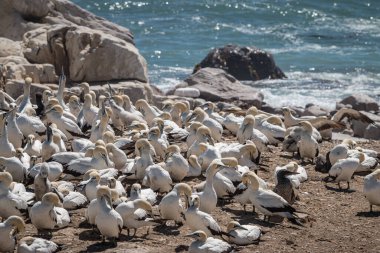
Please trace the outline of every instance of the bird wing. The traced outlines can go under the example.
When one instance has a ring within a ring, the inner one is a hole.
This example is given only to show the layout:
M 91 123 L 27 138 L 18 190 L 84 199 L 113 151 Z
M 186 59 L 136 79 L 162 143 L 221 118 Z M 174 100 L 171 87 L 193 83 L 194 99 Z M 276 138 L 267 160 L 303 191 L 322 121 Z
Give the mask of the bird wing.
M 297 211 L 291 206 L 290 206 L 288 202 L 280 196 L 272 191 L 268 190 L 266 191 L 261 191 L 261 193 L 257 195 L 256 199 L 258 204 L 269 211 L 273 213 L 280 212 L 289 212 L 291 213 Z
M 332 120 L 337 121 L 335 122 L 340 122 L 345 118 L 347 117 L 350 120 L 354 119 L 360 121 L 371 124 L 375 123 L 374 122 L 374 121 L 364 114 L 356 110 L 348 108 L 342 108 L 333 115 Z

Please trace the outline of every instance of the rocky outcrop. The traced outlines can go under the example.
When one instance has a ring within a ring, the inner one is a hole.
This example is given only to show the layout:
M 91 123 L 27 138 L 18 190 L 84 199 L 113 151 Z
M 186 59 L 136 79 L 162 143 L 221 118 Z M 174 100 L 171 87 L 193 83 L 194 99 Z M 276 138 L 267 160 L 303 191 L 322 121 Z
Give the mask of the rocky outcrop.
M 189 86 L 189 87 L 198 89 L 200 93 L 200 98 L 210 101 L 230 101 L 239 102 L 249 106 L 253 105 L 260 108 L 264 97 L 262 93 L 251 87 L 243 84 L 235 78 L 224 71 L 225 70 L 214 68 L 203 68 L 190 76 L 184 80 L 184 83 L 180 85 L 181 88 Z
M 0 2 L 0 22 L 2 26 L 0 32 L 0 53 L 0 63 L 5 64 L 6 68 L 7 79 L 21 80 L 27 75 L 31 76 L 34 82 L 47 83 L 55 83 L 57 79 L 57 74 L 61 74 L 63 70 L 68 80 L 67 84 L 86 81 L 90 83 L 107 81 L 116 82 L 135 80 L 139 82 L 147 83 L 148 79 L 146 61 L 139 53 L 133 42 L 133 37 L 128 29 L 117 25 L 96 16 L 82 9 L 69 1 L 63 0 L 5 0 Z
M 338 104 L 349 105 L 355 110 L 372 111 L 376 112 L 379 111 L 379 106 L 376 101 L 376 100 L 365 94 L 354 94 L 341 100 Z
M 195 66 L 193 73 L 197 72 L 200 69 L 208 67 L 222 69 L 239 80 L 253 80 L 253 81 L 270 78 L 273 79 L 287 78 L 280 68 L 276 66 L 275 62 L 271 54 L 263 50 L 253 47 L 242 47 L 234 45 L 228 45 L 221 48 L 213 49 L 200 63 Z

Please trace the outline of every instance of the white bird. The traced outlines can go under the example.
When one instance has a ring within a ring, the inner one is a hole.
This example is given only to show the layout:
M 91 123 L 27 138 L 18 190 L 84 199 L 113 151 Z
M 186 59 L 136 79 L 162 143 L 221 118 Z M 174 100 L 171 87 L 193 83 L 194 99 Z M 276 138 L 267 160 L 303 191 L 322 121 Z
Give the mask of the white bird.
M 15 149 L 12 143 L 9 142 L 8 133 L 8 131 L 5 123 L 7 114 L 5 113 L 4 113 L 0 115 L 0 126 L 1 130 L 0 135 L 0 156 L 7 157 L 11 157 L 15 155 Z
M 366 153 L 359 151 L 362 149 L 359 147 L 354 150 L 350 150 L 348 153 L 348 157 L 356 158 L 360 158 L 361 154 L 360 154 L 361 152 L 364 156 L 364 160 L 362 161 L 361 162 L 359 166 L 356 170 L 355 172 L 371 172 L 377 167 L 378 163 L 377 159 L 373 157 L 368 156 Z
M 52 191 L 51 190 L 51 183 L 49 179 L 48 178 L 49 172 L 49 168 L 47 163 L 42 163 L 42 165 L 39 172 L 35 178 L 34 181 L 34 190 L 36 201 L 41 201 L 43 196 L 48 192 Z
M 317 157 L 319 153 L 319 147 L 318 143 L 314 138 L 312 135 L 312 125 L 308 122 L 303 120 L 300 124 L 305 131 L 301 134 L 301 138 L 297 144 L 298 148 L 298 151 L 302 160 L 306 159 L 304 158 L 308 158 L 313 161 L 315 157 Z
M 244 119 L 245 118 L 240 116 L 238 117 L 231 113 L 227 115 L 226 115 L 222 124 L 224 125 L 226 129 L 230 131 L 233 135 L 236 135 L 239 128 Z
M 99 108 L 93 105 L 92 97 L 90 94 L 86 94 L 84 97 L 84 101 L 82 109 L 84 118 L 87 125 L 91 126 L 96 118 L 98 114 Z
M 24 148 L 24 152 L 31 156 L 40 156 L 41 154 L 42 144 L 40 140 L 36 139 L 34 135 L 32 134 L 31 134 L 27 136 L 27 143 L 25 147 Z
M 109 195 L 111 195 L 111 191 L 109 187 L 104 185 L 100 185 L 97 189 L 96 194 L 96 198 L 91 201 L 88 206 L 86 210 L 85 215 L 86 219 L 89 224 L 94 226 L 95 224 L 95 219 L 99 211 L 101 198 L 104 198 L 104 196 Z
M 149 166 L 154 164 L 153 159 L 151 152 L 151 148 L 150 144 L 147 139 L 139 139 L 135 144 L 135 150 L 139 152 L 140 157 L 135 158 L 135 163 L 133 164 L 132 171 L 135 175 L 136 179 L 142 180 L 145 176 L 146 170 Z
M 284 115 L 284 123 L 286 128 L 297 125 L 301 122 L 303 121 L 307 121 L 311 123 L 312 124 L 319 122 L 321 120 L 326 120 L 326 117 L 320 117 L 308 116 L 300 118 L 297 118 L 292 115 L 291 111 L 288 107 L 284 107 L 283 106 L 282 111 Z
M 95 223 L 100 232 L 102 236 L 102 241 L 104 242 L 106 238 L 112 241 L 116 244 L 116 238 L 118 238 L 122 230 L 123 226 L 123 220 L 119 213 L 115 211 L 112 207 L 111 191 L 108 191 L 100 197 L 99 206 L 97 214 L 95 218 Z
M 251 140 L 256 146 L 259 152 L 261 153 L 265 150 L 267 150 L 267 146 L 269 142 L 268 138 L 260 131 L 254 128 L 255 122 L 255 117 L 251 115 L 247 115 L 244 119 L 237 133 L 237 138 L 239 143 L 244 144 L 245 144 L 247 140 Z
M 93 171 L 89 173 L 90 178 L 88 180 L 80 182 L 78 185 L 78 187 L 84 187 L 84 191 L 86 196 L 89 201 L 91 201 L 96 198 L 97 194 L 97 188 L 99 184 L 100 180 L 100 176 L 98 172 L 97 171 Z
M 242 245 L 257 244 L 259 241 L 261 237 L 263 232 L 262 232 L 261 228 L 255 225 L 241 225 L 236 221 L 231 221 L 227 226 L 227 230 L 229 241 L 237 245 Z
M 364 183 L 363 192 L 370 205 L 370 212 L 373 212 L 372 207 L 373 205 L 380 206 L 380 169 L 376 170 L 370 174 L 364 177 Z
M 169 173 L 165 170 L 159 165 L 155 164 L 156 165 L 150 165 L 146 170 L 146 172 L 143 180 L 142 185 L 150 187 L 153 191 L 164 193 L 166 193 L 170 191 L 172 187 L 172 183 L 173 183 Z
M 125 153 L 113 143 L 108 143 L 107 145 L 106 143 L 106 148 L 109 155 L 112 155 L 112 159 L 115 165 L 116 170 L 120 170 L 128 163 L 128 159 Z
M 94 146 L 94 143 L 91 141 L 85 138 L 77 138 L 73 140 L 72 140 L 71 144 L 73 153 L 74 152 L 84 152 L 89 148 Z
M 15 149 L 20 148 L 21 148 L 23 139 L 24 137 L 22 133 L 17 124 L 16 117 L 16 105 L 14 108 L 10 110 L 8 114 L 7 121 L 8 137 L 10 142 L 11 142 Z
M 48 172 L 48 177 L 49 181 L 53 182 L 58 180 L 61 175 L 62 175 L 63 171 L 63 167 L 60 163 L 56 162 L 48 162 L 46 163 L 49 169 Z M 41 168 L 43 165 L 43 163 L 39 163 L 37 164 L 36 164 L 30 168 L 29 167 L 28 173 L 27 171 L 29 177 L 34 178 L 38 174 L 41 169 Z
M 17 241 L 16 235 L 25 231 L 25 224 L 22 218 L 18 216 L 11 216 L 1 223 L 0 224 L 0 251 L 3 252 L 14 252 Z
M 262 114 L 263 118 L 262 119 L 258 118 L 262 115 L 258 115 L 254 118 L 256 119 L 256 123 L 255 128 L 262 132 L 268 139 L 270 144 L 275 145 L 283 141 L 285 137 L 286 129 L 281 126 L 282 122 L 281 119 L 276 116 L 272 116 L 268 118 L 267 116 L 263 115 Z M 269 123 L 273 121 L 273 120 L 277 121 L 277 124 L 275 124 Z
M 78 175 L 82 175 L 84 174 L 91 169 L 95 169 L 99 170 L 106 169 L 109 167 L 108 156 L 107 152 L 105 148 L 101 146 L 96 146 L 93 152 L 93 157 L 89 157 L 79 158 L 68 163 L 67 168 L 67 173 L 72 173 L 75 175 L 80 174 Z
M 66 165 L 72 161 L 80 158 L 84 158 L 85 157 L 85 153 L 79 152 L 72 152 L 66 151 L 68 152 L 60 152 L 52 155 L 47 161 L 50 162 L 55 162 L 59 163 L 63 165 Z
M 186 199 L 190 199 L 192 192 L 191 188 L 188 184 L 184 183 L 177 183 L 173 188 L 171 192 L 164 196 L 159 205 L 159 210 L 161 218 L 165 220 L 174 220 L 176 224 L 181 224 L 183 220 L 182 217 L 183 212 L 184 214 L 184 204 L 181 199 L 181 195 L 185 195 Z
M 188 173 L 186 176 L 187 177 L 197 177 L 201 175 L 202 171 L 202 169 L 198 161 L 198 159 L 196 155 L 191 155 L 188 159 L 189 168 Z
M 197 131 L 203 124 L 199 122 L 192 122 L 190 126 L 188 128 L 188 133 L 186 139 L 186 143 L 188 148 L 190 148 L 194 142 L 197 138 Z M 209 137 L 204 141 L 213 142 L 212 138 L 211 137 L 211 132 L 209 132 L 207 137 Z
M 214 119 L 210 118 L 206 112 L 201 109 L 202 108 L 197 107 L 193 112 L 192 116 L 189 119 L 189 121 L 197 121 L 208 127 L 210 129 L 212 138 L 218 142 L 220 142 L 222 137 L 223 129 L 222 125 L 217 121 Z
M 115 99 L 116 98 L 114 98 L 109 101 L 109 103 L 113 113 L 111 119 L 113 123 L 116 127 L 121 126 L 127 126 L 131 125 L 133 121 L 134 121 L 146 124 L 147 122 L 145 117 L 141 117 L 141 113 L 137 114 L 127 111 L 126 111 L 120 106 L 116 104 Z M 116 117 L 117 121 L 114 121 Z
M 110 114 L 112 114 L 112 110 L 110 108 L 106 108 L 104 104 L 103 105 L 99 111 L 98 115 L 99 119 L 94 121 L 92 125 L 90 139 L 91 142 L 95 142 L 103 137 L 103 135 L 107 130 L 113 131 L 113 130 L 108 124 L 110 118 Z
M 201 106 L 203 110 L 207 113 L 209 117 L 215 120 L 221 124 L 223 124 L 224 120 L 224 116 L 223 118 L 219 113 L 215 112 L 216 106 L 214 103 L 207 101 Z
M 233 248 L 231 245 L 224 241 L 212 237 L 208 237 L 208 236 L 204 231 L 200 230 L 198 230 L 186 236 L 188 236 L 197 239 L 190 244 L 188 252 L 193 253 L 222 253 L 233 252 Z
M 10 216 L 14 215 L 18 216 L 22 216 L 22 213 L 26 211 L 28 206 L 27 201 L 25 200 L 20 196 L 11 192 L 10 187 L 12 183 L 13 180 L 11 174 L 7 172 L 0 172 L 0 217 L 7 218 Z
M 22 162 L 16 157 L 12 157 L 8 158 L 4 157 L 0 157 L 0 166 L 3 166 L 7 172 L 8 171 L 11 174 L 14 181 L 19 182 L 23 182 L 25 178 L 27 168 L 26 170 L 26 168 Z
M 278 166 L 275 168 L 274 175 L 274 183 L 277 184 L 277 171 L 285 169 L 293 172 L 297 172 L 299 174 L 293 175 L 288 175 L 287 178 L 289 178 L 291 180 L 292 184 L 295 188 L 299 188 L 301 183 L 307 180 L 308 176 L 307 177 L 307 173 L 304 167 L 300 166 L 295 162 L 291 162 L 286 165 L 282 167 Z
M 327 181 L 332 178 L 334 182 L 338 183 L 339 190 L 340 188 L 341 190 L 340 182 L 342 181 L 346 181 L 347 183 L 347 189 L 351 188 L 350 187 L 350 182 L 354 173 L 356 170 L 360 165 L 360 164 L 365 158 L 363 153 L 360 153 L 360 154 L 359 158 L 351 158 L 341 159 L 336 162 L 330 169 L 329 172 L 329 176 L 328 176 L 324 179 Z
M 74 95 L 71 95 L 68 102 L 66 105 L 69 109 L 72 114 L 78 118 L 78 116 L 82 108 L 82 106 L 80 102 L 78 97 Z
M 24 136 L 25 137 L 29 136 L 31 134 L 35 135 L 35 136 L 44 134 L 46 130 L 46 126 L 44 124 L 40 119 L 40 118 L 32 116 L 29 116 L 25 114 L 19 114 L 16 119 L 17 124 L 20 130 Z
M 136 101 L 135 105 L 136 109 L 140 111 L 144 116 L 144 118 L 148 125 L 151 126 L 153 123 L 154 118 L 160 117 L 158 116 L 162 114 L 162 111 L 160 111 L 153 107 L 149 105 L 147 101 L 143 99 L 140 99 Z
M 137 199 L 133 201 L 122 202 L 118 205 L 115 210 L 119 213 L 123 220 L 123 227 L 127 228 L 128 233 L 128 237 L 131 229 L 135 229 L 133 234 L 132 237 L 134 237 L 137 231 L 137 229 L 141 227 L 157 225 L 157 223 L 151 218 L 148 217 L 152 215 L 152 207 L 149 202 L 141 199 Z
M 220 169 L 220 167 L 224 165 L 219 159 L 215 159 L 210 165 L 206 172 L 206 181 L 203 192 L 195 193 L 200 199 L 200 208 L 199 206 L 200 211 L 207 212 L 205 213 L 210 213 L 216 208 L 217 200 L 217 195 L 213 184 L 215 175 Z
M 31 223 L 36 227 L 38 231 L 46 229 L 50 230 L 55 229 L 67 227 L 70 222 L 69 214 L 66 209 L 62 208 L 62 205 L 57 194 L 51 192 L 45 194 L 42 199 L 42 201 L 37 202 L 31 207 L 29 215 L 30 215 Z
M 249 172 L 243 175 L 243 177 L 248 175 L 248 179 L 247 183 L 252 190 L 252 194 L 249 197 L 251 202 L 255 207 L 259 211 L 264 214 L 264 220 L 266 220 L 266 217 L 276 215 L 286 218 L 293 223 L 300 225 L 298 218 L 296 214 L 296 209 L 291 206 L 286 200 L 277 194 L 270 190 L 261 188 L 259 182 L 257 175 Z
M 30 116 L 35 115 L 36 115 L 36 113 L 30 100 L 30 90 L 32 82 L 32 78 L 28 77 L 26 77 L 25 80 L 25 82 L 23 86 L 24 91 L 22 100 L 19 105 L 18 112 L 23 113 Z
M 148 139 L 148 140 L 152 146 L 153 146 L 157 157 L 161 158 L 162 160 L 165 156 L 165 150 L 167 149 L 168 145 L 168 141 L 165 139 L 160 137 L 161 133 L 159 128 L 157 127 L 153 127 L 149 130 Z
M 87 200 L 86 196 L 79 192 L 71 191 L 68 189 L 62 189 L 61 192 L 63 196 L 62 200 L 63 208 L 70 210 L 78 209 L 84 207 L 88 204 L 88 200 Z
M 356 142 L 351 139 L 344 139 L 341 144 L 339 144 L 333 147 L 326 155 L 327 169 L 330 169 L 332 165 L 334 165 L 339 159 L 343 159 L 348 157 L 348 154 L 349 150 L 354 149 L 356 145 Z
M 53 141 L 53 135 L 52 128 L 49 126 L 48 125 L 46 132 L 46 139 L 42 144 L 41 148 L 41 152 L 42 160 L 45 161 L 49 159 L 53 154 L 58 153 L 59 153 L 60 149 L 58 145 Z
M 169 173 L 171 177 L 175 182 L 179 182 L 183 180 L 188 174 L 189 170 L 189 164 L 187 160 L 182 156 L 180 152 L 180 148 L 176 145 L 169 145 L 166 150 L 165 167 L 164 167 Z
M 37 253 L 35 252 L 42 253 L 52 253 L 57 252 L 60 248 L 57 244 L 52 241 L 41 238 L 31 237 L 32 236 L 28 236 L 23 238 L 19 241 L 17 249 L 17 253 Z
M 141 185 L 137 183 L 136 183 L 131 186 L 129 199 L 128 200 L 132 201 L 138 199 L 142 199 L 147 201 L 152 205 L 154 205 L 157 201 L 157 193 L 156 193 L 151 189 L 149 188 L 145 189 L 141 189 Z
M 200 152 L 198 159 L 200 165 L 202 169 L 202 171 L 206 170 L 212 162 L 213 160 L 222 158 L 217 148 L 211 145 L 204 143 L 199 143 L 198 148 L 198 149 Z
M 200 197 L 196 195 L 192 195 L 190 200 L 189 207 L 186 211 L 184 215 L 185 215 L 185 222 L 189 227 L 192 232 L 199 230 L 201 230 L 207 234 L 208 236 L 217 235 L 221 235 L 223 234 L 222 230 L 218 224 L 213 217 L 209 214 L 199 210 L 199 207 L 201 203 Z
M 180 127 L 182 127 L 183 123 L 183 122 L 181 117 L 182 113 L 187 111 L 187 108 L 185 104 L 181 102 L 177 102 L 175 103 L 174 103 L 171 110 L 170 109 L 170 114 L 172 118 L 173 121 Z

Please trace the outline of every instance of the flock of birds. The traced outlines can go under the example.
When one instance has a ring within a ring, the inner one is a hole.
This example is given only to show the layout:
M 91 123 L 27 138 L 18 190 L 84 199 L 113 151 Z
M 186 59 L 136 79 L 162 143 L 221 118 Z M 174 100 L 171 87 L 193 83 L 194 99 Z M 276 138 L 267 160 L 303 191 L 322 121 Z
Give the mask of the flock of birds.
M 81 84 L 81 94 L 75 95 L 65 89 L 66 76 L 61 76 L 57 93 L 48 90 L 36 95 L 37 105 L 32 105 L 30 96 L 31 78 L 25 78 L 24 94 L 15 100 L 2 91 L 0 94 L 0 161 L 0 252 L 7 252 L 45 252 L 55 252 L 59 247 L 53 242 L 39 237 L 70 225 L 70 210 L 86 208 L 85 219 L 101 237 L 115 243 L 124 228 L 132 238 L 140 227 L 186 225 L 192 231 L 188 236 L 195 238 L 189 247 L 189 252 L 230 252 L 234 245 L 246 245 L 258 242 L 263 232 L 257 225 L 242 225 L 235 221 L 231 221 L 224 232 L 211 213 L 227 200 L 240 203 L 245 211 L 246 205 L 252 204 L 255 211 L 264 215 L 264 220 L 269 222 L 271 216 L 280 216 L 299 226 L 303 226 L 302 212 L 291 205 L 299 199 L 298 191 L 302 184 L 308 178 L 306 169 L 294 161 L 284 166 L 278 166 L 274 172 L 274 188 L 258 176 L 261 154 L 278 145 L 285 151 L 299 157 L 303 162 L 314 163 L 319 154 L 319 143 L 325 138 L 331 138 L 332 128 L 345 128 L 345 121 L 353 119 L 373 123 L 368 117 L 352 109 L 341 109 L 330 119 L 323 117 L 295 118 L 289 108 L 283 108 L 283 116 L 270 114 L 252 107 L 245 111 L 231 104 L 207 102 L 192 109 L 187 101 L 166 101 L 161 110 L 141 99 L 133 105 L 128 96 L 117 94 L 110 86 L 108 94 L 97 97 L 86 82 Z M 363 191 L 370 205 L 380 205 L 380 169 L 376 169 L 378 155 L 376 151 L 361 148 L 350 138 L 328 151 L 323 166 L 328 173 L 325 182 L 335 181 L 340 188 L 343 181 L 349 184 L 355 172 L 366 172 Z M 38 230 L 36 237 L 24 237 L 17 243 L 16 236 L 24 231 L 27 219 Z M 206 178 L 202 183 L 189 185 L 189 178 Z M 66 103 L 65 94 L 71 95 Z

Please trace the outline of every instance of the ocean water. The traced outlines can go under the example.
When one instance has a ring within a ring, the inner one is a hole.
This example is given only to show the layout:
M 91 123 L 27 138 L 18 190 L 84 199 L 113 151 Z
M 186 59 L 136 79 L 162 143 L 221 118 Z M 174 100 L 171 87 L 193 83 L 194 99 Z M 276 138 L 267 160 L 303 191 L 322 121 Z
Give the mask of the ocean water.
M 354 93 L 366 93 L 380 102 L 380 0 L 352 0 L 348 1 L 308 0 L 290 1 L 276 0 L 239 1 L 215 0 L 173 0 L 161 1 L 157 0 L 141 1 L 101 0 L 73 0 L 73 2 L 94 13 L 118 24 L 129 28 L 134 35 L 136 45 L 148 63 L 150 82 L 164 90 L 177 84 L 192 72 L 193 66 L 201 61 L 211 49 L 228 44 L 235 44 L 259 47 L 272 53 L 278 66 L 287 74 L 288 80 L 265 80 L 247 83 L 264 92 L 264 101 L 274 106 L 292 105 L 303 106 L 309 103 L 315 103 L 330 109 L 334 108 L 337 100 Z

